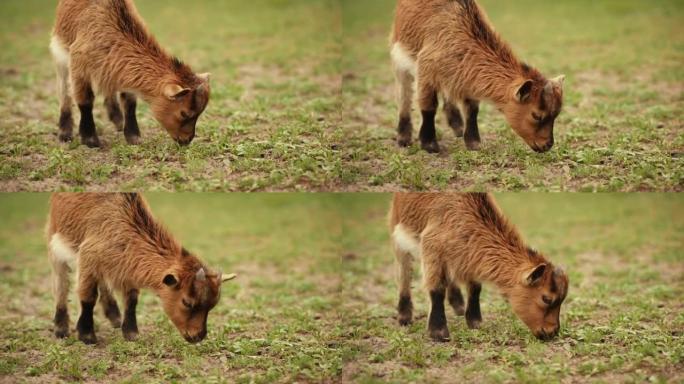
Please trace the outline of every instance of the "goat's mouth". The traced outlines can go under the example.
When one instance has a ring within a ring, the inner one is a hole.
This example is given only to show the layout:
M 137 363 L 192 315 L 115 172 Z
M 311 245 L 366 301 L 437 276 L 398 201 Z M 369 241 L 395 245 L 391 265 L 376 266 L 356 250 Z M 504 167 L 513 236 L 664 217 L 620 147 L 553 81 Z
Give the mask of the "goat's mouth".
M 542 329 L 536 332 L 535 335 L 539 340 L 545 341 L 549 341 L 553 339 L 558 335 L 559 331 L 557 330 L 549 332 L 546 331 Z
M 175 139 L 176 142 L 181 146 L 187 146 L 191 143 L 192 139 L 191 138 L 189 139 Z
M 204 340 L 204 335 L 200 334 L 196 334 L 198 335 L 183 335 L 183 336 L 188 343 L 196 344 L 203 340 Z
M 545 153 L 551 150 L 552 149 L 554 144 L 552 140 L 546 143 L 547 144 L 540 145 L 535 142 L 534 142 L 529 146 L 537 153 Z
M 193 335 L 185 334 L 183 335 L 186 341 L 190 343 L 194 344 L 198 343 L 204 339 L 206 335 L 206 333 L 198 333 L 200 334 Z

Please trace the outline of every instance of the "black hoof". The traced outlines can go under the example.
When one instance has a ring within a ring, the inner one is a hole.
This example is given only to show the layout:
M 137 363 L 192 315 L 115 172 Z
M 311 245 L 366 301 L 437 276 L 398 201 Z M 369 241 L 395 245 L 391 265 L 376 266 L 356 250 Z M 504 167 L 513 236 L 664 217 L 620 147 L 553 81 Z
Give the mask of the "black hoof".
M 428 142 L 422 142 L 421 145 L 422 149 L 429 153 L 438 153 L 440 152 L 440 148 L 438 143 L 436 142 L 438 141 L 430 141 Z
M 452 306 L 456 315 L 459 316 L 464 316 L 465 314 L 465 306 L 463 305 L 456 305 Z
M 479 151 L 480 147 L 480 141 L 466 141 L 465 143 L 468 150 L 475 151 Z
M 467 324 L 470 329 L 479 329 L 481 325 L 482 321 L 481 319 L 467 319 Z
M 117 308 L 116 312 L 107 312 L 106 316 L 110 323 L 113 328 L 119 328 L 122 326 L 122 322 L 120 314 Z
M 141 139 L 139 135 L 128 135 L 130 136 L 125 136 L 126 140 L 129 145 L 139 145 L 141 141 Z
M 124 331 L 123 334 L 124 338 L 128 341 L 135 341 L 138 337 L 138 332 L 136 331 Z
M 449 333 L 448 328 L 444 327 L 446 328 L 437 329 L 433 329 L 429 330 L 429 334 L 431 339 L 436 342 L 446 342 L 450 341 L 450 337 Z
M 82 137 L 80 142 L 90 148 L 99 148 L 100 146 L 100 142 L 97 136 L 92 136 L 88 137 Z
M 97 340 L 97 339 L 94 333 L 87 333 L 83 334 L 79 334 L 79 340 L 85 344 L 90 344 L 88 345 L 96 344 Z
M 412 139 L 409 137 L 404 137 L 400 136 L 399 138 L 398 136 L 397 142 L 398 146 L 403 148 L 410 147 L 412 144 Z
M 66 338 L 69 336 L 69 332 L 68 328 L 56 328 L 54 332 L 55 336 L 60 339 Z
M 60 142 L 65 143 L 69 143 L 73 141 L 73 137 L 71 133 L 60 133 L 58 137 Z
M 402 326 L 408 326 L 412 324 L 412 316 L 410 315 L 400 315 L 398 319 L 399 324 Z

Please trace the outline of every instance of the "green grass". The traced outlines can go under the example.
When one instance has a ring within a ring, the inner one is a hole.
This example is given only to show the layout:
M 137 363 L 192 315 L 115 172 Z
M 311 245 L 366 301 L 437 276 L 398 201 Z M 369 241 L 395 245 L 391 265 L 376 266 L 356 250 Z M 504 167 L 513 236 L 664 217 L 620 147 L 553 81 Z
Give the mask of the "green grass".
M 48 46 L 56 2 L 40 0 L 9 0 L 0 2 L 0 111 L 3 117 L 0 123 L 0 189 L 41 191 L 64 190 L 215 190 L 330 189 L 346 176 L 339 152 L 342 134 L 338 123 L 339 105 L 339 37 L 341 32 L 338 3 L 334 0 L 268 0 L 244 1 L 206 0 L 189 3 L 181 0 L 154 0 L 137 2 L 140 13 L 163 47 L 190 64 L 196 72 L 212 72 L 212 100 L 199 122 L 196 140 L 187 149 L 177 146 L 152 117 L 146 105 L 142 104 L 138 115 L 143 137 L 142 146 L 130 147 L 107 119 L 99 98 L 96 109 L 96 123 L 105 148 L 94 151 L 77 145 L 62 145 L 57 142 L 58 105 L 54 72 Z
M 0 305 L 0 382 L 13 381 L 46 382 L 62 381 L 171 382 L 214 382 L 227 380 L 240 383 L 303 382 L 329 381 L 341 372 L 340 346 L 343 334 L 337 319 L 339 281 L 337 243 L 341 227 L 334 219 L 343 209 L 334 205 L 335 195 L 150 194 L 148 198 L 155 214 L 186 246 L 213 266 L 238 274 L 238 278 L 223 285 L 221 301 L 209 315 L 207 339 L 198 345 L 187 344 L 164 314 L 159 301 L 150 291 L 143 291 L 138 313 L 141 336 L 137 342 L 125 342 L 119 330 L 112 329 L 98 308 L 95 318 L 98 344 L 92 348 L 78 342 L 74 335 L 62 342 L 51 335 L 53 307 L 43 231 L 47 208 L 47 194 L 5 194 L 0 196 L 0 293 L 5 298 Z M 76 295 L 72 292 L 69 306 L 73 329 L 79 312 Z
M 428 298 L 421 287 L 419 271 L 414 278 L 414 324 L 405 329 L 395 321 L 397 296 L 386 222 L 387 197 L 368 195 L 353 198 L 355 207 L 345 222 L 342 300 L 343 328 L 350 339 L 344 353 L 343 379 L 364 383 L 385 382 L 586 382 L 682 382 L 684 378 L 684 319 L 682 301 L 684 294 L 684 240 L 684 198 L 678 195 L 638 194 L 623 195 L 553 194 L 506 194 L 496 196 L 502 208 L 532 246 L 544 252 L 555 262 L 565 266 L 570 278 L 569 294 L 561 310 L 561 333 L 555 341 L 539 342 L 511 311 L 509 306 L 493 287 L 485 286 L 482 297 L 483 325 L 480 330 L 468 330 L 463 317 L 458 317 L 448 308 L 447 317 L 452 339 L 449 343 L 433 343 L 427 335 Z
M 479 118 L 483 144 L 480 152 L 467 152 L 461 138 L 456 140 L 442 117 L 438 117 L 438 132 L 442 146 L 441 155 L 428 155 L 415 147 L 405 150 L 394 145 L 396 114 L 394 81 L 389 58 L 388 37 L 395 0 L 349 0 L 343 2 L 343 120 L 348 135 L 345 150 L 346 166 L 354 170 L 346 181 L 356 189 L 377 190 L 414 189 L 588 191 L 681 191 L 684 187 L 684 74 L 681 64 L 684 60 L 684 3 L 678 0 L 646 2 L 640 0 L 566 1 L 523 0 L 515 1 L 480 0 L 496 28 L 519 56 L 549 76 L 566 74 L 564 110 L 556 124 L 556 145 L 552 151 L 542 155 L 534 153 L 511 130 L 498 112 L 488 105 L 484 106 Z M 420 127 L 420 116 L 416 112 L 413 127 Z

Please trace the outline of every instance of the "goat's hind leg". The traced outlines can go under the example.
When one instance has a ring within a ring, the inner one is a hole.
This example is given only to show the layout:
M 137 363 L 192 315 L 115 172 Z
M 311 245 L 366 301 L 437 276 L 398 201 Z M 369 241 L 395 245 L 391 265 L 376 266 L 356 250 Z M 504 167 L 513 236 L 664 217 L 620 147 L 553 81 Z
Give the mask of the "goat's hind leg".
M 395 244 L 395 250 L 397 274 L 397 279 L 399 287 L 399 299 L 397 308 L 398 312 L 398 321 L 400 325 L 405 326 L 412 324 L 413 308 L 411 293 L 411 283 L 413 272 L 413 256 L 406 250 L 400 249 L 398 245 Z
M 104 283 L 100 283 L 98 288 L 99 290 L 99 301 L 106 318 L 108 319 L 113 328 L 117 328 L 121 327 L 121 316 L 119 308 L 110 288 Z
M 65 338 L 69 336 L 69 318 L 67 306 L 70 283 L 70 276 L 71 270 L 67 263 L 61 260 L 54 255 L 54 251 L 50 248 L 48 256 L 52 266 L 52 275 L 53 293 L 55 301 L 54 333 L 57 338 Z
M 72 100 L 69 73 L 69 54 L 56 37 L 53 37 L 50 47 L 54 61 L 57 79 L 58 96 L 60 103 L 60 115 L 58 124 L 59 130 L 58 138 L 62 142 L 71 142 L 73 139 L 73 129 Z
M 395 68 L 395 73 L 397 85 L 397 96 L 399 108 L 399 120 L 397 128 L 397 142 L 400 147 L 407 147 L 411 145 L 412 139 L 413 127 L 411 117 L 411 113 L 413 98 L 414 77 L 409 70 L 398 68 Z
M 447 121 L 449 125 L 452 129 L 457 137 L 464 137 L 464 124 L 462 116 L 460 111 L 457 105 L 451 101 L 444 99 L 444 111 Z
M 123 120 L 123 116 L 116 92 L 115 94 L 105 96 L 104 105 L 107 111 L 108 117 L 111 122 L 115 125 L 117 131 L 122 131 L 124 128 Z
M 448 301 L 451 306 L 455 312 L 457 316 L 463 316 L 465 312 L 465 304 L 464 299 L 458 284 L 451 282 L 447 291 L 447 295 Z

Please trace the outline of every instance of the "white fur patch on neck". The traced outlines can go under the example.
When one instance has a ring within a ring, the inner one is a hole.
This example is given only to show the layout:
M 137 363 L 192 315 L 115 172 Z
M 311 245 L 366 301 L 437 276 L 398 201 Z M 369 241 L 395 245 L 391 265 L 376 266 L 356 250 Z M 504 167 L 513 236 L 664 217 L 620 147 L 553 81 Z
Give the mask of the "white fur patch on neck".
M 57 36 L 52 36 L 50 44 L 50 50 L 56 62 L 61 65 L 68 65 L 70 60 L 70 55 L 65 46 L 59 39 Z
M 56 259 L 57 260 L 64 263 L 73 263 L 76 259 L 77 255 L 67 240 L 59 233 L 53 234 L 49 243 L 50 250 Z
M 391 50 L 391 57 L 397 69 L 410 72 L 415 77 L 417 70 L 416 61 L 410 56 L 408 52 L 401 44 L 402 43 L 396 42 L 393 46 Z
M 399 249 L 408 253 L 417 258 L 420 256 L 420 243 L 416 235 L 407 230 L 401 223 L 395 226 L 392 236 L 393 240 L 395 244 Z

